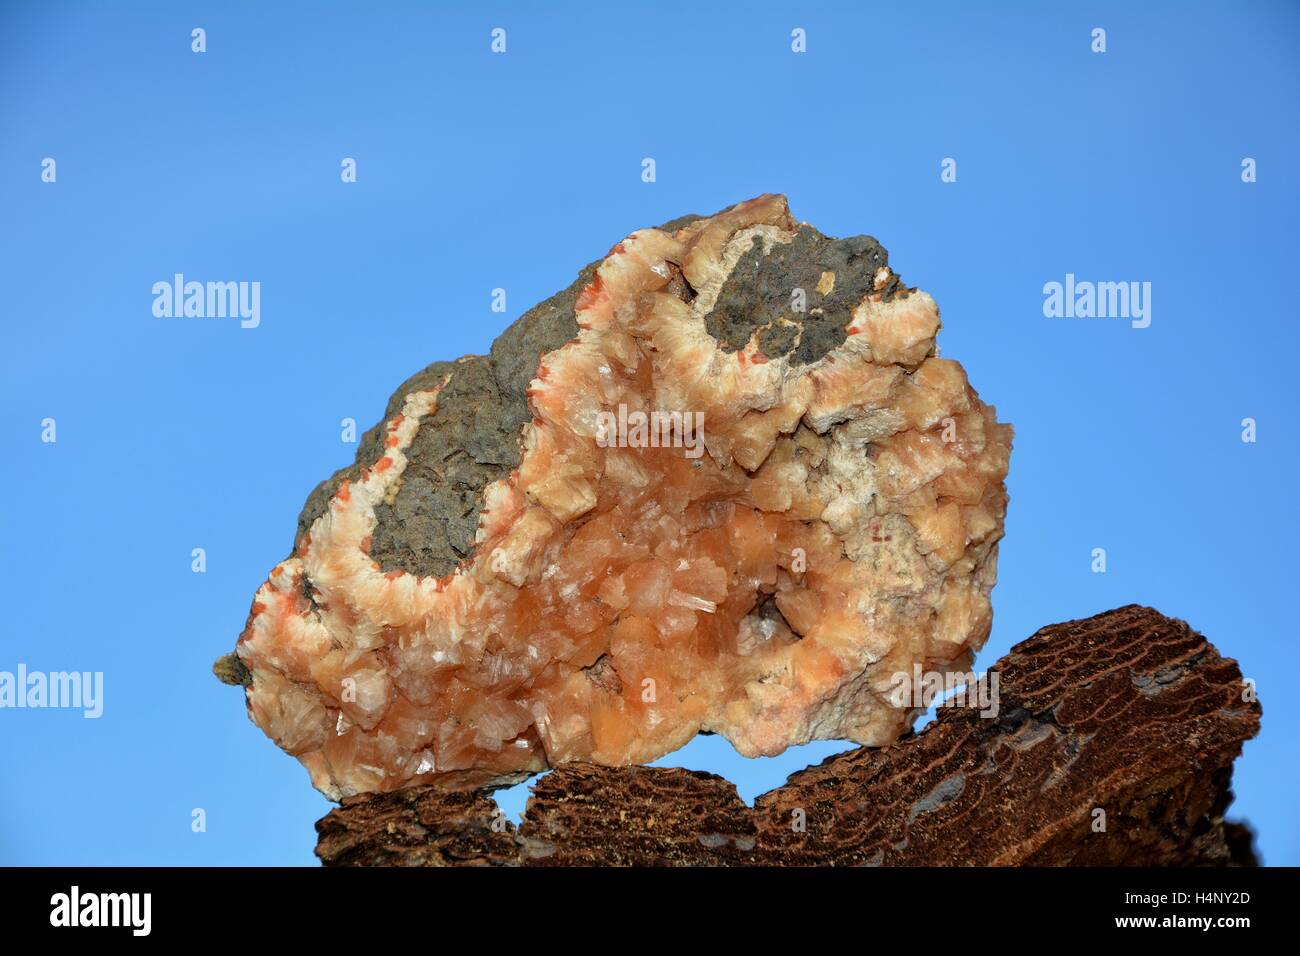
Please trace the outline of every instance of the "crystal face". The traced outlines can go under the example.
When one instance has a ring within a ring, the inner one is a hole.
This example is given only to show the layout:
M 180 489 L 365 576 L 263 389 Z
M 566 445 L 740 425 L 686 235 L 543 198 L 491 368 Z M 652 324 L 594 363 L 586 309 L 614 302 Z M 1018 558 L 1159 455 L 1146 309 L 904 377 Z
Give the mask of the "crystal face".
M 257 593 L 237 651 L 251 717 L 278 745 L 304 762 L 317 789 L 332 797 L 428 782 L 456 786 L 505 783 L 569 760 L 628 765 L 658 759 L 705 730 L 723 735 L 744 755 L 770 755 L 814 738 L 888 744 L 909 728 L 917 712 L 890 700 L 898 672 L 965 670 L 989 633 L 998 541 L 1003 533 L 1011 431 L 972 390 L 960 365 L 937 356 L 938 309 L 928 294 L 902 285 L 874 239 L 833 240 L 792 219 L 783 196 L 763 196 L 717 214 L 632 233 L 574 285 L 512 326 L 487 356 L 436 364 L 403 386 L 352 467 L 318 489 L 303 516 L 294 555 L 276 565 Z

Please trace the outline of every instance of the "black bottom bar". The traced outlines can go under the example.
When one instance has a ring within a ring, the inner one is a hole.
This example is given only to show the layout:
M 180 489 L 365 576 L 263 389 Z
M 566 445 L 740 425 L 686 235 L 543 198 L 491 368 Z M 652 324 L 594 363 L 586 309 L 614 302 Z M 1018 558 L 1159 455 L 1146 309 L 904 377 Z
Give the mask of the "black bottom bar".
M 753 936 L 775 948 L 784 948 L 771 933 L 780 924 L 814 946 L 821 934 L 841 932 L 879 943 L 883 933 L 941 945 L 954 937 L 1029 943 L 1104 935 L 1116 937 L 1198 934 L 1222 940 L 1261 929 L 1283 930 L 1293 916 L 1294 869 L 1160 870 L 1104 869 L 646 870 L 478 869 L 360 870 L 286 869 L 0 869 L 0 917 L 7 932 L 129 939 L 240 941 L 387 945 L 405 940 L 433 944 L 479 938 L 501 946 L 554 934 L 558 944 L 576 930 L 590 941 L 592 932 L 616 932 L 610 941 L 662 933 L 665 939 L 713 937 L 732 943 Z

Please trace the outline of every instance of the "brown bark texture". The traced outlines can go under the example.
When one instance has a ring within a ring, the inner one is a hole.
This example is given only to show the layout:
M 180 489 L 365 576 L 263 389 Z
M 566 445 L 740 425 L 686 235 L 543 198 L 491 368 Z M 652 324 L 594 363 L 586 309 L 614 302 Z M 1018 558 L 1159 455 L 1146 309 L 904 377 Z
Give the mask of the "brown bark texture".
M 1045 627 L 998 660 L 998 714 L 989 718 L 973 707 L 941 707 L 936 722 L 890 747 L 855 749 L 803 770 L 747 807 L 730 782 L 716 775 L 681 769 L 567 764 L 538 779 L 519 827 L 504 818 L 488 792 L 419 788 L 349 797 L 318 822 L 317 855 L 325 865 L 520 865 L 524 866 L 961 865 L 1254 865 L 1250 830 L 1226 821 L 1233 762 L 1260 727 L 1261 709 L 1238 667 L 1186 623 L 1132 604 L 1089 618 Z

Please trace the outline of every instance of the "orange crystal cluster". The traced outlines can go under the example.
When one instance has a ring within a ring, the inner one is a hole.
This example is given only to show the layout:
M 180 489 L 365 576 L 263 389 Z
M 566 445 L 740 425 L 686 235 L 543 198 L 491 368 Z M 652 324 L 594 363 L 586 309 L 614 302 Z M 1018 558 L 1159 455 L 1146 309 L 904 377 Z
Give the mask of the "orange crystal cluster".
M 808 365 L 762 353 L 758 335 L 730 351 L 710 334 L 705 321 L 741 256 L 787 244 L 799 229 L 781 196 L 763 196 L 675 230 L 641 229 L 614 247 L 577 298 L 577 337 L 541 358 L 527 398 L 533 419 L 522 428 L 518 469 L 485 487 L 473 554 L 441 578 L 383 569 L 370 555 L 376 508 L 400 488 L 414 435 L 438 406 L 440 387 L 411 392 L 386 427 L 383 456 L 337 488 L 294 555 L 277 565 L 259 590 L 238 646 L 251 716 L 278 745 L 304 762 L 316 787 L 331 797 L 427 782 L 456 786 L 506 783 L 568 760 L 625 765 L 654 760 L 706 730 L 723 735 L 744 755 L 769 755 L 814 738 L 888 744 L 909 728 L 917 713 L 890 700 L 896 672 L 964 670 L 989 633 L 998 538 L 1002 536 L 1011 431 L 972 390 L 960 365 L 935 353 L 939 316 L 932 298 L 916 289 L 863 295 L 836 346 Z M 630 422 L 659 411 L 703 423 L 696 435 L 612 434 L 607 424 L 616 409 Z M 883 268 L 869 286 L 881 290 L 892 276 Z M 823 274 L 818 292 L 838 281 Z

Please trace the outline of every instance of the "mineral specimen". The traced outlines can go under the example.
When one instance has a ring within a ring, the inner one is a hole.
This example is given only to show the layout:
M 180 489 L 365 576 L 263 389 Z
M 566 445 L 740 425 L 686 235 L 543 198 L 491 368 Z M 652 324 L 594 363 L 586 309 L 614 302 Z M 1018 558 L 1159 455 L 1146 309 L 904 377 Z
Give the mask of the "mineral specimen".
M 811 738 L 890 743 L 910 726 L 918 710 L 891 696 L 899 673 L 965 671 L 989 633 L 997 547 L 1003 528 L 1011 432 L 976 395 L 959 364 L 937 356 L 938 309 L 929 295 L 903 285 L 873 238 L 832 239 L 791 218 L 784 196 L 765 195 L 707 218 L 692 217 L 631 234 L 564 291 L 521 317 L 482 355 L 431 365 L 401 386 L 351 466 L 316 488 L 303 511 L 293 555 L 275 566 L 257 593 L 235 655 L 218 663 L 219 677 L 244 685 L 251 717 L 278 745 L 304 762 L 316 787 L 332 798 L 429 782 L 450 787 L 504 784 L 570 760 L 622 766 L 656 759 L 703 732 L 721 733 L 744 755 L 774 754 Z

